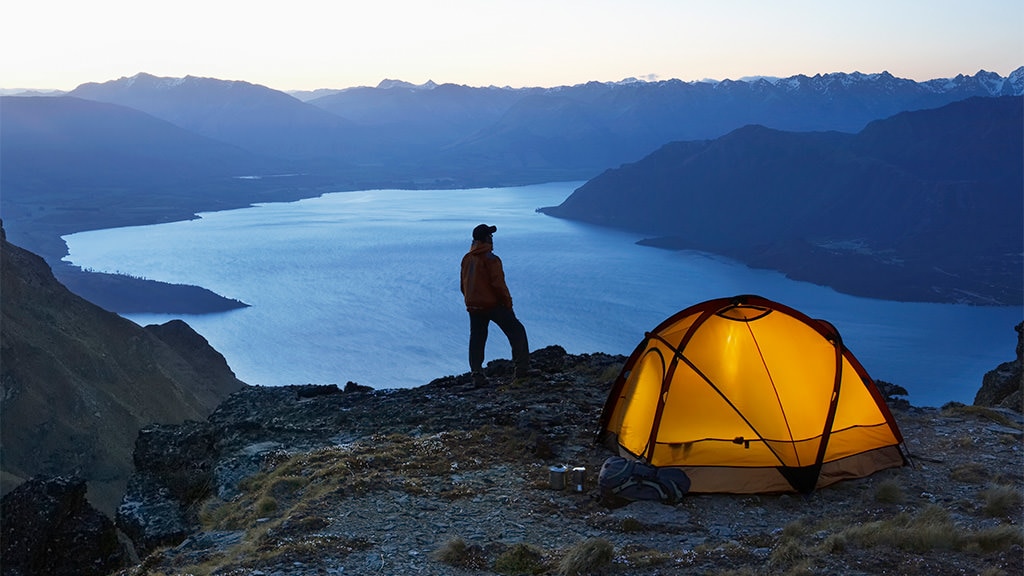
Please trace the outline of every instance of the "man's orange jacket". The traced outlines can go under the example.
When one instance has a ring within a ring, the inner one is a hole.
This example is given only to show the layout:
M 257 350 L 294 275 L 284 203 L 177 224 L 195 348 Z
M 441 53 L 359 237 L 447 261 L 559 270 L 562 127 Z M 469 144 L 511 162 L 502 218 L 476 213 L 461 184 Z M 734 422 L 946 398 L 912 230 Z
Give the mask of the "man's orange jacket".
M 512 309 L 512 299 L 505 281 L 502 263 L 499 257 L 492 252 L 493 244 L 474 241 L 469 252 L 462 258 L 461 271 L 461 290 L 464 296 L 466 307 L 469 312 L 493 309 L 500 306 Z

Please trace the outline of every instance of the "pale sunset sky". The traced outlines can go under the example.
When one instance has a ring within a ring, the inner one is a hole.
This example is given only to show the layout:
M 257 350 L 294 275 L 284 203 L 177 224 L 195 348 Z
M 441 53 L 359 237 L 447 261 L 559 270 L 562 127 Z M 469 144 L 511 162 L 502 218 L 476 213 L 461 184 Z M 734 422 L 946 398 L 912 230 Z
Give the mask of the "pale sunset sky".
M 177 0 L 173 3 L 132 0 L 11 0 L 0 5 L 0 88 L 71 89 L 84 82 L 102 82 L 142 72 L 168 77 L 199 76 L 252 82 L 285 91 L 375 85 L 387 77 L 420 84 L 429 80 L 477 86 L 556 86 L 627 78 L 699 80 L 839 72 L 888 73 L 917 81 L 975 73 L 982 69 L 1005 76 L 1024 63 L 1024 1 L 1018 0 L 762 0 L 430 0 L 274 0 Z

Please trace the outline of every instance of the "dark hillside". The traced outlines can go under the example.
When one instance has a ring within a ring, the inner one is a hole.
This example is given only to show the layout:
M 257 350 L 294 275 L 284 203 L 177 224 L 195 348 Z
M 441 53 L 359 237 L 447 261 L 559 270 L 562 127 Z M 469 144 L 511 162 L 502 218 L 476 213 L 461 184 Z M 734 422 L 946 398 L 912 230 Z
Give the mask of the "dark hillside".
M 3 449 L 0 453 L 0 470 L 4 494 L 33 475 L 77 474 L 89 481 L 90 498 L 101 509 L 111 514 L 124 490 L 131 468 L 135 433 L 143 426 L 154 422 L 173 423 L 205 418 L 227 395 L 244 387 L 213 348 L 181 320 L 144 328 L 75 296 L 55 280 L 43 259 L 8 242 L 4 236 L 0 256 L 2 287 L 2 323 L 0 327 L 0 403 Z

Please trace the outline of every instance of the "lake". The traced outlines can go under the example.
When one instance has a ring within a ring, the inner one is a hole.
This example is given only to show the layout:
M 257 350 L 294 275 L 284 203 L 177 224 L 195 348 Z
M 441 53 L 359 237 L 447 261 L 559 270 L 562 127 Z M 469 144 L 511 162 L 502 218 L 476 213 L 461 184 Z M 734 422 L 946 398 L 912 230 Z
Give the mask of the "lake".
M 581 182 L 566 182 L 510 188 L 426 191 L 386 190 L 334 193 L 295 202 L 261 204 L 250 208 L 201 214 L 196 220 L 66 235 L 70 263 L 92 270 L 129 274 L 166 282 L 199 285 L 252 307 L 212 315 L 125 315 L 142 326 L 181 317 L 223 354 L 239 379 L 254 385 L 358 383 L 381 389 L 419 386 L 444 375 L 467 373 L 468 318 L 459 291 L 459 262 L 470 246 L 472 228 L 481 222 L 496 225 L 495 252 L 502 258 L 517 314 L 526 326 L 532 350 L 557 343 L 573 354 L 600 352 L 628 355 L 648 331 L 680 309 L 707 299 L 755 293 L 836 325 L 846 344 L 873 377 L 903 386 L 916 406 L 939 406 L 951 400 L 971 403 L 985 372 L 1015 357 L 1015 326 L 1024 316 L 1022 308 L 893 302 L 855 297 L 701 252 L 675 252 L 635 245 L 643 236 L 544 216 L 535 209 L 560 204 Z M 486 358 L 510 358 L 510 350 L 502 332 L 492 325 Z

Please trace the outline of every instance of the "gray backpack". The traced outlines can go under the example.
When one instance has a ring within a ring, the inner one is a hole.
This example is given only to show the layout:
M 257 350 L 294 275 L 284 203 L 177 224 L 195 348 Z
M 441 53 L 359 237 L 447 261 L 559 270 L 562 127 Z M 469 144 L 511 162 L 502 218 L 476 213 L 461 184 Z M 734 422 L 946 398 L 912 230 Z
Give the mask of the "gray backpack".
M 680 468 L 659 468 L 646 463 L 617 456 L 612 456 L 605 461 L 599 473 L 598 484 L 602 501 L 610 507 L 622 506 L 637 500 L 653 500 L 668 504 L 674 504 L 680 502 L 690 488 L 690 479 Z

